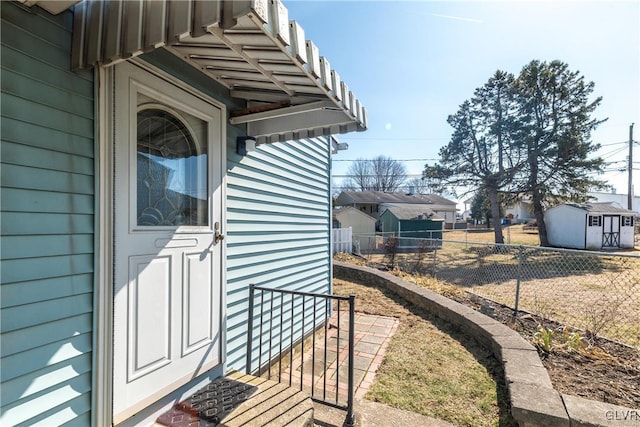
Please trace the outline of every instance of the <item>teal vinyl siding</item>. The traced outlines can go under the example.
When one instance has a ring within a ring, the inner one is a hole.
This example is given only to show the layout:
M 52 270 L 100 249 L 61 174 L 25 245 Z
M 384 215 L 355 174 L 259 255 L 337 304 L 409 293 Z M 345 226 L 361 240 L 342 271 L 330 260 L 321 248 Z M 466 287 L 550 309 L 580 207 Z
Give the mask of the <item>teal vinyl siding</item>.
M 330 207 L 330 147 L 327 137 L 263 145 L 245 157 L 236 154 L 236 136 L 246 136 L 246 126 L 227 126 L 227 193 L 226 228 L 222 231 L 226 234 L 227 256 L 226 260 L 227 292 L 226 323 L 227 369 L 244 370 L 246 359 L 249 284 L 312 292 L 329 293 L 331 288 Z M 227 120 L 231 111 L 244 108 L 244 104 L 231 98 L 227 89 L 220 85 L 212 84 L 210 79 L 169 52 L 160 49 L 141 57 L 148 62 L 184 81 L 203 93 L 227 105 Z
M 2 21 L 0 27 L 1 49 L 1 181 L 0 205 L 1 253 L 0 320 L 1 324 L 0 379 L 2 383 L 0 425 L 90 425 L 91 415 L 92 339 L 94 264 L 95 150 L 94 83 L 91 71 L 73 72 L 69 71 L 72 22 L 71 11 L 53 17 L 37 7 L 29 9 L 12 2 L 0 2 Z M 263 146 L 245 158 L 235 154 L 235 137 L 247 134 L 245 126 L 227 126 L 227 228 L 227 272 L 227 368 L 242 369 L 245 359 L 248 285 L 253 283 L 312 292 L 330 292 L 330 232 L 329 143 L 325 137 Z M 160 49 L 141 57 L 226 105 L 228 112 L 245 107 L 243 103 L 232 99 L 227 90 L 167 51 Z
M 244 370 L 246 362 L 248 303 L 248 286 L 252 284 L 273 288 L 323 293 L 330 293 L 330 204 L 329 179 L 330 155 L 329 144 L 326 137 L 261 146 L 244 158 L 232 154 L 227 179 L 227 351 L 229 368 Z M 286 331 L 282 336 L 286 344 L 289 340 Z M 277 301 L 274 310 L 279 310 Z
M 74 73 L 69 70 L 72 21 L 72 14 L 68 12 L 53 16 L 36 7 L 28 10 L 12 2 L 1 2 L 1 140 L 1 194 L 0 291 L 1 359 L 0 380 L 2 384 L 0 425 L 89 425 L 91 414 L 91 381 L 94 263 L 94 102 L 93 74 L 89 72 Z

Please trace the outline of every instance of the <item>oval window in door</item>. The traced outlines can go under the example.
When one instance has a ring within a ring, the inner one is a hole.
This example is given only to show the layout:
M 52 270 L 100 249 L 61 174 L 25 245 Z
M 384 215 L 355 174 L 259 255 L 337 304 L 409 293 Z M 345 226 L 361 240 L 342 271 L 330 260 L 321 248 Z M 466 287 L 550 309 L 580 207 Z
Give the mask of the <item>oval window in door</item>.
M 187 118 L 188 125 L 173 114 L 160 108 L 147 108 L 139 111 L 137 115 L 137 150 L 136 154 L 137 174 L 137 226 L 208 226 L 208 191 L 206 122 L 191 116 Z

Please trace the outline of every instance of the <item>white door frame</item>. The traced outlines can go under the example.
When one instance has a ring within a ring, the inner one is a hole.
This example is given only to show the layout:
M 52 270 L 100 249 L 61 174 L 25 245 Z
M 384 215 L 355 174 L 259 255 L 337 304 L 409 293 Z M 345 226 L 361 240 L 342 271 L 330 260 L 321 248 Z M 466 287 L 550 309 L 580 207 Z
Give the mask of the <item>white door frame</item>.
M 620 247 L 620 238 L 622 221 L 620 215 L 606 214 L 602 216 L 602 240 L 601 247 L 611 248 L 612 247 Z M 614 231 L 614 227 L 617 223 L 617 231 Z M 604 245 L 605 242 L 612 244 L 608 246 Z M 606 230 L 607 223 L 608 221 L 609 231 Z
M 112 125 L 114 116 L 115 67 L 96 67 L 94 74 L 94 82 L 96 102 L 95 127 L 95 175 L 94 264 L 93 337 L 92 368 L 92 426 L 100 427 L 113 425 L 112 401 L 113 397 L 113 345 L 112 340 L 113 334 L 114 224 L 113 210 L 114 130 Z M 152 65 L 138 59 L 134 59 L 130 62 L 220 109 L 222 114 L 221 127 L 221 157 L 220 161 L 222 198 L 221 217 L 223 232 L 226 228 L 226 125 L 226 107 L 223 103 L 203 94 L 192 87 Z M 220 330 L 222 364 L 226 363 L 226 245 L 223 240 L 221 251 L 221 312 L 222 316 Z

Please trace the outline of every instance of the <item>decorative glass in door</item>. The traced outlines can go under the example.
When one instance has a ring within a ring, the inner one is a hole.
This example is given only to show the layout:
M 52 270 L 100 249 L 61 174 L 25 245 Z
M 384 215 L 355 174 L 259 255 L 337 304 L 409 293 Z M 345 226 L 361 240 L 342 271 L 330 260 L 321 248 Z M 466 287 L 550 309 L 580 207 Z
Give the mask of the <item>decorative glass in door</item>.
M 208 226 L 208 192 L 206 123 L 192 116 L 182 119 L 163 109 L 153 108 L 139 110 L 137 117 L 137 226 Z

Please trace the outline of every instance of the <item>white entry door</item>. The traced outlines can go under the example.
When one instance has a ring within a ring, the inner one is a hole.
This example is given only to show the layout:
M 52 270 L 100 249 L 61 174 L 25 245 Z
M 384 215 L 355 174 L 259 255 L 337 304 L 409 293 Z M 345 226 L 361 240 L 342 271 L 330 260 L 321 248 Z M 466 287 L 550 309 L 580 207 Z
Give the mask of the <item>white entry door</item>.
M 113 369 L 113 405 L 114 423 L 118 423 L 207 370 L 221 363 L 221 291 L 222 254 L 221 231 L 223 204 L 222 177 L 225 165 L 222 155 L 222 116 L 220 108 L 132 64 L 124 63 L 116 65 L 114 98 L 115 106 L 114 228 Z

